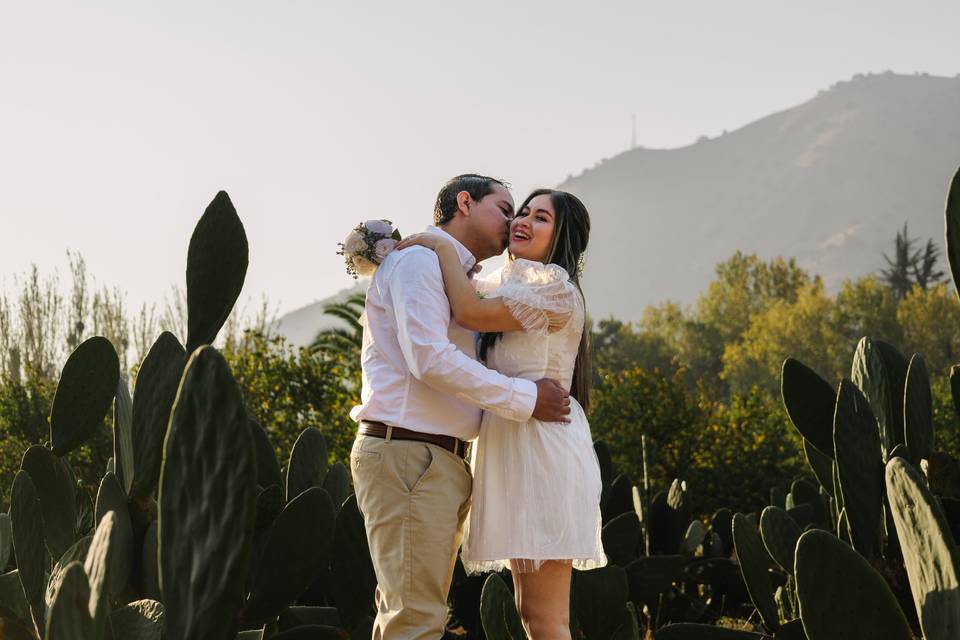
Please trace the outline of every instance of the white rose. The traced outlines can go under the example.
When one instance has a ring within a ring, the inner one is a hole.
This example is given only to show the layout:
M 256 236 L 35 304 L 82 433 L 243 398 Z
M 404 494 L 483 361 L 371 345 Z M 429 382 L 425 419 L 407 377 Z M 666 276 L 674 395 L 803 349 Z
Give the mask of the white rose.
M 361 256 L 355 256 L 353 259 L 353 265 L 356 272 L 359 276 L 366 277 L 372 276 L 376 270 L 378 265 Z
M 363 224 L 371 233 L 373 233 L 385 236 L 390 236 L 393 232 L 393 226 L 390 224 L 382 220 L 369 220 Z
M 376 242 L 375 247 L 375 253 L 379 262 L 382 262 L 385 257 L 395 248 L 397 241 L 391 238 L 385 238 Z
M 343 242 L 343 249 L 344 253 L 352 255 L 359 253 L 366 249 L 366 243 L 362 235 L 356 231 L 352 231 Z

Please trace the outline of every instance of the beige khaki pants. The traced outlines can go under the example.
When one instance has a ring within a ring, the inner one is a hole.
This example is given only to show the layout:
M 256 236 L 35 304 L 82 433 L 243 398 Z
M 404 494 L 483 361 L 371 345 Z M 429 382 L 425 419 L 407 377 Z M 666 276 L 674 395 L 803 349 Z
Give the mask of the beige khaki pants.
M 444 633 L 448 613 L 447 599 L 457 554 L 463 535 L 463 527 L 470 505 L 472 478 L 467 463 L 442 447 L 421 442 L 376 438 L 362 435 L 357 437 L 351 453 L 351 468 L 359 509 L 363 515 L 372 561 L 378 582 L 376 597 L 377 614 L 372 639 L 377 640 L 438 640 Z

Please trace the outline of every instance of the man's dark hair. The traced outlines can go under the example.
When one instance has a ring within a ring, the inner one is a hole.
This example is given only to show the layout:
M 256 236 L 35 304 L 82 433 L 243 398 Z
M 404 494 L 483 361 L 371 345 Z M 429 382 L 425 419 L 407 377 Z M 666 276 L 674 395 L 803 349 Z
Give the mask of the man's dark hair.
M 434 225 L 443 226 L 454 218 L 457 210 L 457 194 L 463 191 L 467 191 L 473 200 L 478 201 L 493 192 L 495 183 L 507 188 L 507 186 L 503 181 L 487 176 L 476 174 L 461 174 L 451 179 L 442 187 L 437 196 L 434 212 Z

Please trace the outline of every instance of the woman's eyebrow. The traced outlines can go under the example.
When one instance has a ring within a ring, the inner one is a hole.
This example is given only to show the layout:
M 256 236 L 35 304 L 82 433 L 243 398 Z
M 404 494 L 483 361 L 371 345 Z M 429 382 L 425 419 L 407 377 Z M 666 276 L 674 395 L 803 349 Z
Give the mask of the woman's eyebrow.
M 534 210 L 534 212 L 547 214 L 551 216 L 552 218 L 553 214 L 553 213 L 548 210 L 540 208 L 538 208 Z

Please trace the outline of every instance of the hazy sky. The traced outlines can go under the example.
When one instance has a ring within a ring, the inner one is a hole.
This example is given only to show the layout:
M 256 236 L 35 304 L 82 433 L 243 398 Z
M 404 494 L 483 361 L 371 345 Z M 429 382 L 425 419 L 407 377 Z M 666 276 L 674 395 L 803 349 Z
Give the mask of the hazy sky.
M 552 185 L 629 146 L 632 114 L 636 114 L 638 144 L 650 147 L 682 146 L 803 101 L 858 72 L 924 72 L 951 76 L 960 72 L 960 2 L 727 1 L 677 2 L 364 2 L 16 2 L 4 0 L 0 14 L 0 275 L 10 290 L 13 276 L 35 263 L 66 278 L 66 249 L 81 251 L 98 282 L 121 286 L 134 304 L 160 300 L 172 285 L 182 283 L 187 243 L 196 220 L 218 189 L 229 191 L 250 237 L 251 261 L 244 297 L 258 299 L 262 293 L 286 312 L 351 285 L 335 246 L 356 222 L 371 217 L 393 219 L 406 234 L 428 224 L 435 192 L 446 178 L 466 170 L 490 173 L 512 181 L 518 202 L 534 186 Z

